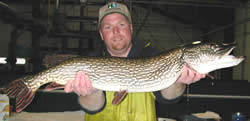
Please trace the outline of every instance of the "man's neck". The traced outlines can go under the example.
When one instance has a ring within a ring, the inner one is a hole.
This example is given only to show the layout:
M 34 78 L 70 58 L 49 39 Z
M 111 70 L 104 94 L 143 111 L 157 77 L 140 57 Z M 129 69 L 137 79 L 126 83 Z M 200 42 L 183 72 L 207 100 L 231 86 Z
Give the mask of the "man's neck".
M 107 50 L 110 54 L 111 56 L 118 57 L 128 57 L 130 50 L 131 52 L 132 45 L 127 49 L 125 50 L 127 51 L 121 51 L 113 52 L 107 49 Z

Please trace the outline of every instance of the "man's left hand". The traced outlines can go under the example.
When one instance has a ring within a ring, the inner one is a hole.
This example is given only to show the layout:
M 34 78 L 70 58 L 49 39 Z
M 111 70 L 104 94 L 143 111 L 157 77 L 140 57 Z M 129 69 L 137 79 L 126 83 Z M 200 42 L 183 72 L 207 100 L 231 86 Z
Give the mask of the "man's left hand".
M 186 84 L 191 84 L 196 82 L 203 78 L 207 77 L 206 76 L 205 74 L 201 74 L 197 72 L 192 69 L 191 70 L 188 66 L 184 65 L 182 74 L 181 75 L 178 79 L 177 82 L 183 83 Z

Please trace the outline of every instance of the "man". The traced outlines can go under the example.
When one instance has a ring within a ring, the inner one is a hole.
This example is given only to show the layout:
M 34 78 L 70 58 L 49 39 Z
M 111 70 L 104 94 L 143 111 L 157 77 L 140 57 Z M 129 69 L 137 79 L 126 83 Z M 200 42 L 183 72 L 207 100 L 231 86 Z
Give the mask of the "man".
M 150 92 L 142 93 L 129 93 L 125 98 L 119 105 L 115 106 L 112 105 L 112 100 L 114 96 L 114 92 L 111 92 L 99 90 L 92 87 L 91 82 L 87 74 L 83 72 L 77 73 L 75 80 L 69 80 L 65 87 L 65 92 L 75 92 L 79 97 L 79 103 L 87 113 L 85 117 L 85 121 L 156 121 L 155 100 L 163 103 L 167 103 L 176 102 L 179 98 L 184 92 L 185 88 L 185 84 L 190 84 L 195 82 L 205 77 L 205 75 L 199 74 L 184 66 L 183 69 L 184 72 L 176 82 L 168 88 L 162 90 L 154 93 Z M 149 56 L 153 53 L 148 54 L 148 52 L 152 51 L 153 49 L 149 47 L 140 46 L 136 45 L 132 39 L 133 28 L 130 14 L 126 6 L 122 4 L 114 2 L 111 2 L 99 9 L 99 20 L 98 24 L 99 30 L 100 35 L 106 46 L 103 56 L 127 57 L 130 58 L 136 57 Z

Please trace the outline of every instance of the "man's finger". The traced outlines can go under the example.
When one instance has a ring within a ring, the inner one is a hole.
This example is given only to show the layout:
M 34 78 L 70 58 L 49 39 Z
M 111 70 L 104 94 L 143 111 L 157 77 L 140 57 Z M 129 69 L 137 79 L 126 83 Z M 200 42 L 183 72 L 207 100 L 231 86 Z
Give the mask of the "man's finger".
M 90 80 L 88 75 L 85 74 L 86 85 L 85 89 L 86 87 L 87 92 L 86 92 L 88 95 L 93 93 L 94 89 L 93 88 Z
M 73 87 L 75 92 L 78 94 L 80 93 L 79 84 L 82 79 L 81 80 L 82 76 L 81 78 L 82 72 L 77 72 L 73 85 L 75 87 Z
M 85 73 L 81 73 L 81 79 L 83 79 L 79 82 L 82 83 L 81 86 L 81 93 L 82 95 L 86 95 L 87 91 L 88 91 L 86 85 L 86 80 L 87 82 L 85 75 Z
M 72 84 L 73 80 L 69 80 L 66 84 L 64 90 L 66 93 L 72 92 L 73 88 L 72 89 Z
M 84 87 L 85 89 L 84 84 L 84 79 L 83 81 L 84 77 L 80 77 L 82 78 L 81 79 L 79 82 L 79 87 L 80 95 L 84 96 L 85 94 L 85 92 Z M 82 72 L 81 75 L 82 76 Z

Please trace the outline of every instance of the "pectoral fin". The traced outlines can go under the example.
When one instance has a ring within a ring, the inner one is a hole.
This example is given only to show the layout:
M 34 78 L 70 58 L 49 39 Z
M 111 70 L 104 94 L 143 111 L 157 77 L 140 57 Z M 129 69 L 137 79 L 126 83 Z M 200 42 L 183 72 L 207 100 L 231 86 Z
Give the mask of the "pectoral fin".
M 113 101 L 112 99 L 112 104 L 115 105 L 119 104 L 125 97 L 127 93 L 127 91 L 125 90 L 119 92 L 115 92 L 114 97 Z

